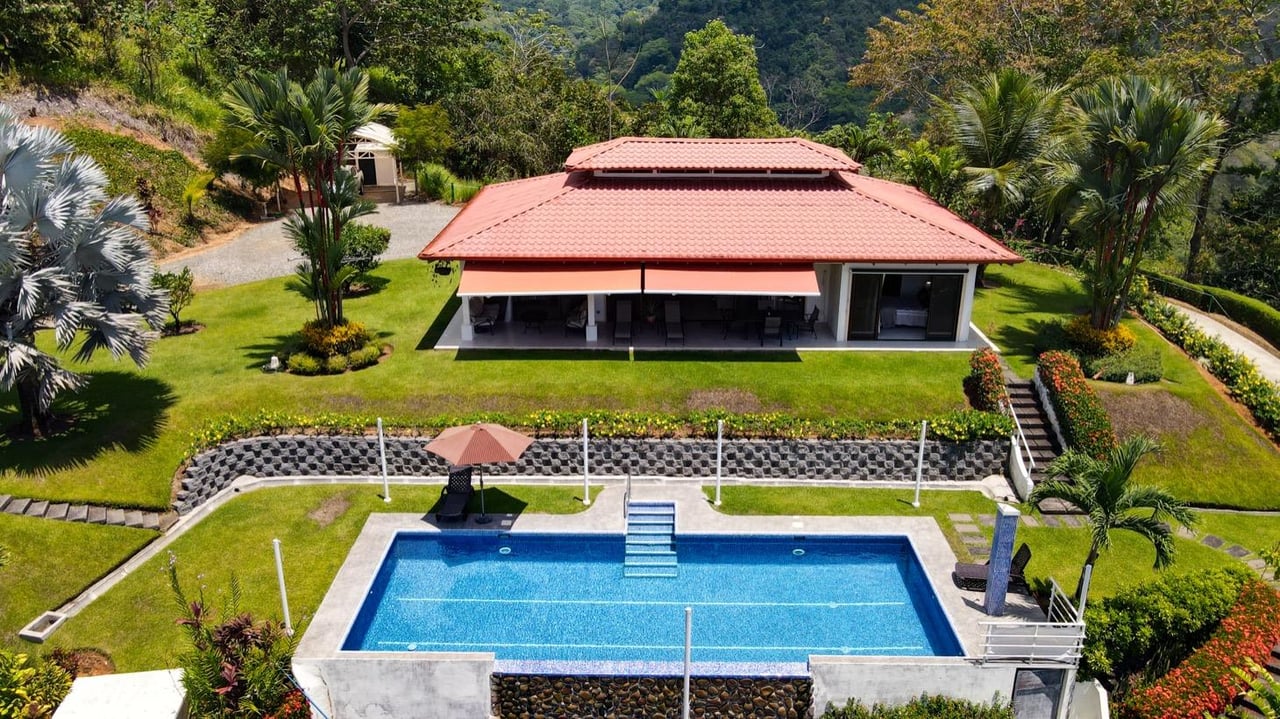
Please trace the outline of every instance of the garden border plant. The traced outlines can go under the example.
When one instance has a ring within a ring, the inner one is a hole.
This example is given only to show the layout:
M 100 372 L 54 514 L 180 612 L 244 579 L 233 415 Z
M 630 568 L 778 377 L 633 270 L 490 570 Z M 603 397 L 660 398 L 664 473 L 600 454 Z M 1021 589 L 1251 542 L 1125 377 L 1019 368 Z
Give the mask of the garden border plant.
M 1036 370 L 1049 395 L 1069 447 L 1095 457 L 1104 457 L 1117 446 L 1117 439 L 1109 417 L 1098 396 L 1088 384 L 1078 360 L 1068 352 L 1050 351 L 1040 355 Z
M 970 374 L 964 379 L 964 386 L 971 404 L 977 411 L 1002 412 L 1002 404 L 1008 398 L 1003 375 L 1003 370 L 999 356 L 995 351 L 988 347 L 984 347 L 973 352 L 970 357 Z
M 1257 299 L 1221 288 L 1193 283 L 1177 278 L 1157 273 L 1143 272 L 1143 276 L 1151 283 L 1158 284 L 1160 294 L 1183 301 L 1205 311 L 1223 310 L 1230 318 L 1253 330 L 1274 345 L 1280 346 L 1280 311 Z M 1212 298 L 1216 303 L 1207 302 L 1206 298 Z
M 1246 661 L 1265 662 L 1272 648 L 1280 638 L 1280 594 L 1260 581 L 1252 579 L 1245 583 L 1234 606 L 1218 627 L 1213 636 L 1178 666 L 1150 685 L 1132 692 L 1121 706 L 1121 716 L 1130 719 L 1199 719 L 1207 713 L 1222 712 L 1240 694 L 1249 689 L 1233 670 L 1245 665 Z
M 717 421 L 723 420 L 726 439 L 822 439 L 827 440 L 912 439 L 917 436 L 919 420 L 872 421 L 838 418 L 803 418 L 776 413 L 740 414 L 717 410 L 680 413 L 589 410 L 585 411 L 542 411 L 527 413 L 478 413 L 466 415 L 439 415 L 428 418 L 394 419 L 386 423 L 390 431 L 429 434 L 451 426 L 480 422 L 494 422 L 532 434 L 536 438 L 579 438 L 584 418 L 588 422 L 592 436 L 600 438 L 714 438 L 717 434 Z M 309 432 L 365 434 L 376 425 L 376 417 L 340 414 L 307 415 L 261 410 L 254 414 L 225 416 L 207 421 L 203 427 L 192 434 L 184 460 L 225 442 L 254 436 Z M 1007 438 L 1013 432 L 1012 419 L 1002 414 L 972 410 L 963 410 L 929 418 L 929 439 L 956 442 Z

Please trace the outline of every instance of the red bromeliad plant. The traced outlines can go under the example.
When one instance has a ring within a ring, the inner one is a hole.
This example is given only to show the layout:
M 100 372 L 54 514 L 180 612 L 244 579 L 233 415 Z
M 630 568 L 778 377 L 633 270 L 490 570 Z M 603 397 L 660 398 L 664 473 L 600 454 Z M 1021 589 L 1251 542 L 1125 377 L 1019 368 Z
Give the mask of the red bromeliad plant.
M 1040 355 L 1038 362 L 1038 372 L 1047 389 L 1067 442 L 1072 448 L 1096 458 L 1104 457 L 1117 446 L 1117 440 L 1109 418 L 1100 400 L 1088 383 L 1076 358 L 1064 352 L 1052 351 Z
M 1280 595 L 1262 582 L 1251 580 L 1245 584 L 1234 607 L 1208 641 L 1176 668 L 1152 684 L 1131 693 L 1122 706 L 1122 715 L 1128 719 L 1199 719 L 1207 713 L 1216 714 L 1226 709 L 1237 696 L 1247 690 L 1248 686 L 1233 669 L 1251 662 L 1263 663 L 1280 637 Z

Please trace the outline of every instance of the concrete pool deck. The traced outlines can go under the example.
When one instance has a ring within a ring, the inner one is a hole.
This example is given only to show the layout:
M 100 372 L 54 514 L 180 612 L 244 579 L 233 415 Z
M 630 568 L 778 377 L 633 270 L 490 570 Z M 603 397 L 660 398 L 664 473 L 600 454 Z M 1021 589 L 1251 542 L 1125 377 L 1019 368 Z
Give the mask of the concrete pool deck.
M 979 656 L 984 621 L 1044 621 L 1044 615 L 1032 597 L 1010 593 L 1006 614 L 999 618 L 987 616 L 982 609 L 982 593 L 960 591 L 950 579 L 956 556 L 935 520 L 929 517 L 730 515 L 717 511 L 698 486 L 636 484 L 632 489 L 633 501 L 675 501 L 677 534 L 778 534 L 908 536 L 968 659 Z M 361 653 L 340 650 L 393 537 L 400 531 L 511 531 L 541 533 L 598 533 L 621 534 L 625 531 L 623 509 L 625 490 L 620 486 L 609 486 L 602 490 L 585 512 L 566 515 L 528 514 L 493 514 L 491 523 L 478 525 L 475 517 L 440 528 L 432 518 L 419 514 L 371 514 L 301 641 L 297 654 L 299 659 L 350 657 Z M 492 653 L 448 653 L 436 656 L 491 661 Z M 426 652 L 378 652 L 379 656 L 425 659 L 434 655 Z

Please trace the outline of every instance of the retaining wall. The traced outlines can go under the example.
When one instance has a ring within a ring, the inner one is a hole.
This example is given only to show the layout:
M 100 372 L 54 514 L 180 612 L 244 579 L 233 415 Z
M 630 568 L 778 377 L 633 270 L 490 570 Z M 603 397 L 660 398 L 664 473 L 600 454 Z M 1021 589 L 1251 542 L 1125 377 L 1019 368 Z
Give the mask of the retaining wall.
M 493 715 L 502 719 L 526 719 L 577 716 L 607 717 L 621 719 L 681 716 L 683 679 L 678 677 L 545 676 L 535 675 L 494 674 L 491 679 Z M 811 716 L 812 681 L 807 678 L 762 678 L 699 677 L 691 679 L 691 717 L 738 717 L 744 719 L 805 719 Z
M 185 515 L 241 476 L 270 477 L 297 476 L 371 476 L 380 474 L 376 436 L 281 435 L 256 437 L 229 442 L 197 455 L 183 471 L 174 507 Z M 723 450 L 722 476 L 734 479 L 791 479 L 913 481 L 919 444 L 913 441 L 725 440 Z M 590 471 L 592 476 L 715 477 L 715 440 L 651 439 L 593 439 L 590 443 Z M 987 440 L 964 443 L 926 441 L 924 480 L 931 481 L 974 481 L 1006 471 L 1009 447 L 1005 440 Z M 485 475 L 518 476 L 580 476 L 582 471 L 582 441 L 577 439 L 543 439 L 535 441 L 518 463 L 484 465 Z M 429 437 L 390 437 L 386 439 L 388 473 L 393 476 L 445 476 L 447 462 L 423 450 Z

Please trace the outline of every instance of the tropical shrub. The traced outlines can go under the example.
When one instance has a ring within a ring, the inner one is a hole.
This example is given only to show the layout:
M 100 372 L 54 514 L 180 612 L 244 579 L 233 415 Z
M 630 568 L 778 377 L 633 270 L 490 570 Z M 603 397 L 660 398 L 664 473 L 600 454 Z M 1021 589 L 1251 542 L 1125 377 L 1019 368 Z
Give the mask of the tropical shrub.
M 381 347 L 375 343 L 370 343 L 346 356 L 349 366 L 353 369 L 358 369 L 370 366 L 376 364 L 381 355 Z
M 1135 383 L 1147 383 L 1159 381 L 1163 375 L 1163 364 L 1161 354 L 1156 347 L 1135 347 L 1125 352 L 1099 357 L 1086 357 L 1081 360 L 1083 372 L 1091 378 L 1110 382 L 1125 382 L 1129 373 L 1133 373 Z
M 186 595 L 177 576 L 176 563 L 171 556 L 168 570 L 171 589 L 181 612 L 177 623 L 182 626 L 191 646 L 177 660 L 184 671 L 182 681 L 187 693 L 191 716 L 196 718 L 233 716 L 252 719 L 269 717 L 281 708 L 295 688 L 288 674 L 296 640 L 278 620 L 254 620 L 250 614 L 239 612 L 240 586 L 233 574 L 227 602 L 220 611 L 213 610 L 205 599 L 202 589 L 194 599 Z
M 1249 687 L 1232 671 L 1250 661 L 1263 663 L 1280 637 L 1280 594 L 1255 578 L 1245 583 L 1235 604 L 1208 640 L 1178 666 L 1150 685 L 1131 692 L 1121 706 L 1121 716 L 1130 719 L 1200 719 L 1207 713 L 1220 712 Z
M 285 700 L 277 711 L 267 716 L 266 719 L 311 719 L 312 715 L 310 710 L 310 706 L 305 695 L 299 690 L 294 690 L 287 694 Z
M 1184 314 L 1168 303 L 1158 298 L 1152 298 L 1138 307 L 1141 314 L 1167 337 L 1193 357 L 1203 358 L 1210 372 L 1225 384 L 1232 395 L 1250 410 L 1256 422 L 1275 438 L 1280 438 L 1280 387 L 1263 376 L 1252 361 L 1234 351 L 1218 338 L 1206 335 L 1191 323 Z
M 1117 444 L 1115 433 L 1108 415 L 1100 400 L 1087 382 L 1078 361 L 1069 353 L 1052 351 L 1042 354 L 1038 360 L 1037 372 L 1047 391 L 1066 440 L 1070 447 L 1091 456 L 1099 458 L 1106 456 Z
M 306 376 L 311 376 L 321 374 L 324 367 L 323 360 L 304 352 L 299 352 L 289 355 L 286 364 L 289 371 L 295 374 Z
M 1257 553 L 1264 561 L 1266 567 L 1272 569 L 1272 580 L 1280 580 L 1280 541 L 1277 541 L 1271 548 L 1261 550 Z M 3 558 L 3 548 L 0 548 L 0 560 L 4 559 Z M 4 562 L 0 562 L 0 567 Z
M 391 231 L 385 228 L 361 223 L 352 223 L 344 229 L 346 257 L 345 262 L 357 271 L 354 280 L 359 278 L 376 268 L 380 263 L 380 256 L 387 251 L 391 237 Z
M 368 344 L 371 338 L 370 334 L 363 324 L 356 322 L 348 322 L 331 326 L 319 320 L 306 322 L 301 332 L 302 345 L 308 353 L 324 358 L 348 354 Z
M 419 194 L 438 201 L 450 204 L 466 203 L 485 186 L 483 182 L 462 179 L 453 174 L 450 170 L 442 165 L 431 163 L 419 164 L 416 174 Z
M 431 434 L 447 427 L 476 422 L 496 422 L 541 438 L 580 437 L 583 419 L 588 421 L 593 438 L 663 438 L 676 437 L 715 438 L 718 420 L 723 420 L 725 438 L 756 439 L 916 439 L 920 422 L 911 420 L 871 421 L 833 417 L 803 418 L 779 414 L 736 414 L 720 410 L 700 411 L 681 414 L 603 410 L 580 411 L 539 411 L 521 414 L 493 412 L 398 419 L 401 429 Z M 192 435 L 187 457 L 230 440 L 253 436 L 279 434 L 303 430 L 355 434 L 361 434 L 374 425 L 376 418 L 341 414 L 301 415 L 263 410 L 255 414 L 225 416 L 212 420 Z M 968 441 L 982 439 L 1007 439 L 1013 431 L 1013 421 L 1005 415 L 973 411 L 961 411 L 928 419 L 931 439 L 949 441 Z M 290 367 L 297 358 L 300 354 L 289 357 Z
M 348 358 L 344 355 L 336 355 L 325 358 L 324 363 L 324 372 L 327 374 L 339 374 L 344 372 L 349 368 Z
M 1066 340 L 1071 347 L 1086 355 L 1093 356 L 1109 356 L 1128 352 L 1136 345 L 1137 339 L 1133 332 L 1126 327 L 1118 325 L 1105 329 L 1093 328 L 1089 315 L 1081 315 L 1066 323 L 1064 329 Z
M 181 329 L 182 325 L 180 314 L 194 299 L 195 292 L 193 288 L 194 277 L 190 267 L 184 266 L 180 272 L 157 272 L 153 275 L 152 282 L 154 286 L 167 292 L 169 300 L 168 312 L 173 319 L 172 330 L 176 335 Z
M 1001 403 L 1006 397 L 1006 390 L 999 356 L 989 347 L 973 351 L 969 362 L 971 370 L 965 381 L 965 388 L 971 404 L 977 410 L 991 412 L 1001 411 Z
M 69 691 L 72 679 L 66 670 L 54 663 L 45 661 L 32 662 L 27 655 L 0 650 L 0 717 L 43 719 L 50 716 Z
M 1243 567 L 1231 566 L 1177 575 L 1171 575 L 1137 585 L 1089 606 L 1086 611 L 1086 636 L 1081 667 L 1082 676 L 1098 678 L 1122 695 L 1129 684 L 1159 677 L 1184 659 L 1210 636 L 1238 600 L 1242 587 L 1251 575 Z
M 843 707 L 828 706 L 820 719 L 1013 719 L 1014 715 L 1011 704 L 1001 701 L 997 695 L 990 703 L 981 703 L 960 699 L 923 694 L 905 704 L 892 706 L 878 703 L 869 708 L 854 698 Z

